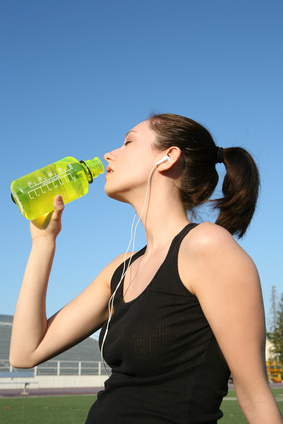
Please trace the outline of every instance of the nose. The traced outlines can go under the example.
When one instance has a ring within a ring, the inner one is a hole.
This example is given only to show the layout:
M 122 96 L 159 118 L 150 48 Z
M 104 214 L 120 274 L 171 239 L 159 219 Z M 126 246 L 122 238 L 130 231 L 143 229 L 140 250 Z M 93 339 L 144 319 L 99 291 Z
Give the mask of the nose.
M 111 152 L 107 152 L 106 154 L 105 152 L 104 158 L 108 163 L 110 159 L 111 161 Z
M 104 158 L 107 162 L 115 160 L 115 159 L 117 156 L 119 149 L 115 149 L 110 152 L 105 153 Z

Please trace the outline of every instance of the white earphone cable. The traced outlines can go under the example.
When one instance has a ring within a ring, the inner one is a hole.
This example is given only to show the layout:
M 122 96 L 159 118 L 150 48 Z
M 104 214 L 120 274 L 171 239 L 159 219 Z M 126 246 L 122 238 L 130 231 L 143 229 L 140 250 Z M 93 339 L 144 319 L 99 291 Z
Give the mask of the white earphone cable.
M 119 282 L 109 300 L 108 305 L 108 311 L 109 315 L 104 335 L 101 346 L 101 359 L 103 363 L 104 368 L 109 378 L 108 371 L 106 367 L 105 360 L 103 355 L 103 351 L 105 343 L 106 338 L 108 334 L 110 322 L 113 314 L 114 306 L 114 301 L 116 293 L 122 282 L 130 266 L 134 252 L 137 227 L 142 217 L 144 212 L 149 191 L 150 184 L 152 175 L 159 163 L 155 164 L 150 173 L 148 178 L 145 198 L 142 209 L 141 213 L 137 222 L 134 228 L 134 223 L 136 218 L 136 212 L 132 221 L 131 230 L 131 235 L 129 244 L 124 256 L 123 268 L 121 276 Z M 133 244 L 130 258 L 126 270 L 126 257 L 130 249 L 132 242 Z M 133 233 L 133 227 L 134 231 Z

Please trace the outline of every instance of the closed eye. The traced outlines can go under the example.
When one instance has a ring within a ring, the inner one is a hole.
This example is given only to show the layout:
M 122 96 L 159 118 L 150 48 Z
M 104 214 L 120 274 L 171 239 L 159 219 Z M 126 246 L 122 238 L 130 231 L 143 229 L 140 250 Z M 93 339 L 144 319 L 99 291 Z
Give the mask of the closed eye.
M 125 140 L 124 146 L 127 146 L 130 142 L 131 144 L 131 140 L 127 140 L 126 142 Z

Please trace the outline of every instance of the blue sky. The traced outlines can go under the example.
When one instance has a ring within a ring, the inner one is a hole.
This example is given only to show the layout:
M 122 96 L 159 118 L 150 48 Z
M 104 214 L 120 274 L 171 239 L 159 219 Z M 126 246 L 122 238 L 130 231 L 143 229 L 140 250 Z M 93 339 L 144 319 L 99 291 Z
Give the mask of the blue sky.
M 205 125 L 212 133 L 217 144 L 224 147 L 241 146 L 252 152 L 260 170 L 262 182 L 261 193 L 256 215 L 245 237 L 240 243 L 255 261 L 261 277 L 265 307 L 268 316 L 272 284 L 276 286 L 278 293 L 282 293 L 282 183 L 283 129 L 282 80 L 283 4 L 281 0 L 166 0 L 121 1 L 71 0 L 3 0 L 0 4 L 1 74 L 0 118 L 2 195 L 1 206 L 1 281 L 0 314 L 13 314 L 20 285 L 30 248 L 29 224 L 10 200 L 10 183 L 17 178 L 66 156 L 73 156 L 78 159 L 103 158 L 104 153 L 122 145 L 126 132 L 150 114 L 170 112 L 187 116 Z M 104 176 L 99 176 L 90 187 L 88 195 L 66 206 L 48 293 L 47 311 L 50 316 L 85 288 L 107 263 L 127 248 L 134 211 L 128 206 L 107 198 L 104 192 Z M 136 248 L 142 247 L 146 241 L 139 227 Z M 203 219 L 214 219 L 206 214 Z

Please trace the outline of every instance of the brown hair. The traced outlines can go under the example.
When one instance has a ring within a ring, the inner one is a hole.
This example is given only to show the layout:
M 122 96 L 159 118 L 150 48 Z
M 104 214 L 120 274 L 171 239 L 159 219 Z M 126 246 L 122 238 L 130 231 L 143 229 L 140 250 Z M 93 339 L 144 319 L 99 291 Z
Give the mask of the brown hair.
M 231 233 L 242 237 L 247 230 L 255 210 L 259 188 L 259 175 L 257 167 L 252 157 L 244 148 L 236 147 L 223 149 L 223 162 L 226 168 L 226 173 L 222 187 L 223 197 L 218 199 L 210 200 L 218 182 L 218 173 L 215 167 L 219 151 L 209 131 L 197 122 L 182 116 L 171 114 L 152 115 L 149 119 L 150 126 L 156 134 L 155 149 L 164 150 L 172 146 L 178 146 L 182 153 L 184 164 L 178 188 L 180 198 L 186 211 L 192 211 L 198 206 L 209 201 L 214 203 L 214 208 L 219 210 L 219 215 L 215 223 L 221 225 Z

